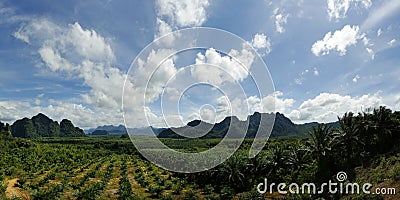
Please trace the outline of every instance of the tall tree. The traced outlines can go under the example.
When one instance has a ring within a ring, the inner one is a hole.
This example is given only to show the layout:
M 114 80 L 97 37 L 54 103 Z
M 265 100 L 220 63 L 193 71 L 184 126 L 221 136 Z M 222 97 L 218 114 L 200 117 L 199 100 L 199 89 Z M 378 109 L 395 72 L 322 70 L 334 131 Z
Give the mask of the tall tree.
M 309 142 L 307 142 L 307 145 L 310 149 L 313 155 L 317 161 L 318 168 L 315 177 L 318 182 L 322 182 L 328 180 L 335 172 L 335 163 L 334 163 L 332 150 L 336 136 L 335 132 L 329 127 L 324 124 L 320 124 L 319 126 L 313 128 L 309 133 L 310 137 Z

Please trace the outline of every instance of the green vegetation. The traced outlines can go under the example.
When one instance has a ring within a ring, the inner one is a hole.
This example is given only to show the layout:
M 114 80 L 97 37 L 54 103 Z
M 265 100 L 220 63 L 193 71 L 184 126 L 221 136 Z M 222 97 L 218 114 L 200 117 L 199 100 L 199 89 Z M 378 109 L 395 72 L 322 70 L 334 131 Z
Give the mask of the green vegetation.
M 316 195 L 285 195 L 274 193 L 259 194 L 256 190 L 257 185 L 267 178 L 269 183 L 324 183 L 330 180 L 336 181 L 335 176 L 340 170 L 348 173 L 347 181 L 361 183 L 371 183 L 377 187 L 395 187 L 399 194 L 400 182 L 400 147 L 396 144 L 400 143 L 400 114 L 383 107 L 372 111 L 357 114 L 347 113 L 339 119 L 338 127 L 322 124 L 315 127 L 311 126 L 308 137 L 294 138 L 272 138 L 255 158 L 248 158 L 249 148 L 254 140 L 246 138 L 237 152 L 221 165 L 203 172 L 191 174 L 173 173 L 160 168 L 144 159 L 135 149 L 130 140 L 117 137 L 34 137 L 30 140 L 23 138 L 13 138 L 4 134 L 0 134 L 0 199 L 18 197 L 22 199 L 30 198 L 35 199 L 275 199 L 382 199 L 388 196 L 370 195 L 351 195 L 323 193 Z M 220 138 L 212 139 L 160 139 L 167 145 L 182 152 L 196 152 L 206 150 L 220 142 Z M 26 118 L 23 126 L 17 126 L 26 133 L 33 129 L 35 134 L 45 129 L 52 130 L 49 121 L 37 129 L 32 120 Z M 63 122 L 68 126 L 60 127 L 60 131 L 72 136 L 74 130 L 69 122 Z M 397 200 L 400 194 L 389 197 Z M 277 191 L 276 185 L 272 190 Z
M 8 123 L 4 124 L 5 123 L 0 122 L 0 135 L 4 136 L 5 137 L 10 137 L 12 136 L 11 131 L 11 127 Z
M 57 121 L 54 121 L 43 114 L 39 112 L 39 114 L 35 116 L 31 119 L 25 118 L 18 120 L 11 125 L 12 135 L 15 137 L 26 138 L 49 137 L 81 137 L 85 135 L 82 129 L 73 126 L 72 122 L 64 118 L 59 125 Z

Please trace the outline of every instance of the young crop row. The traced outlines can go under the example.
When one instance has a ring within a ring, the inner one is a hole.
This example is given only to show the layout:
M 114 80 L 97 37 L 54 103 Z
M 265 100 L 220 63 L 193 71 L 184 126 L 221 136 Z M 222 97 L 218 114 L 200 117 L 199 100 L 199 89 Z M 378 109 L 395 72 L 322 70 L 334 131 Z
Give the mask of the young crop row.
M 109 165 L 107 167 L 106 171 L 103 175 L 103 177 L 101 181 L 100 182 L 96 182 L 92 184 L 85 188 L 81 188 L 77 190 L 74 194 L 74 196 L 78 199 L 96 199 L 101 193 L 108 183 L 111 177 L 113 170 L 114 164 L 113 166 L 114 160 L 111 160 Z M 96 171 L 100 171 L 99 170 L 102 165 L 102 162 L 101 164 L 99 163 L 94 169 L 90 171 L 85 175 L 83 180 L 87 180 L 90 178 L 85 178 L 86 177 L 94 178 L 95 176 Z

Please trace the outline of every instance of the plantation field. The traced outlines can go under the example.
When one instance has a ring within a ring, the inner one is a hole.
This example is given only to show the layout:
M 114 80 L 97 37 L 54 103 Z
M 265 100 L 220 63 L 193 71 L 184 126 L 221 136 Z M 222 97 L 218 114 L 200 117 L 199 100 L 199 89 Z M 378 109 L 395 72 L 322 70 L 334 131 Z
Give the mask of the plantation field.
M 2 166 L 0 174 L 4 174 L 2 183 L 6 198 L 37 199 L 143 199 L 186 199 L 190 197 L 212 198 L 218 194 L 199 189 L 195 183 L 189 182 L 184 178 L 156 166 L 140 157 L 134 149 L 133 145 L 129 139 L 120 139 L 96 137 L 98 138 L 53 138 L 30 141 L 22 139 L 8 139 L 1 142 L 2 147 L 0 161 Z

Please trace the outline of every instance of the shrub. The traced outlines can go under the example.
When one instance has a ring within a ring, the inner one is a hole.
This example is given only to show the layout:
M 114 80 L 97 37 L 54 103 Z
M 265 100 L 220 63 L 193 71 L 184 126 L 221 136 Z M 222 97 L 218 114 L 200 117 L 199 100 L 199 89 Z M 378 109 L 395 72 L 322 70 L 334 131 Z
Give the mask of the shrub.
M 162 200 L 174 200 L 173 196 L 170 194 L 166 194 L 168 195 L 164 195 L 159 199 Z
M 189 190 L 185 193 L 184 198 L 186 200 L 198 200 L 199 198 L 197 194 L 196 195 L 195 191 L 191 190 Z

